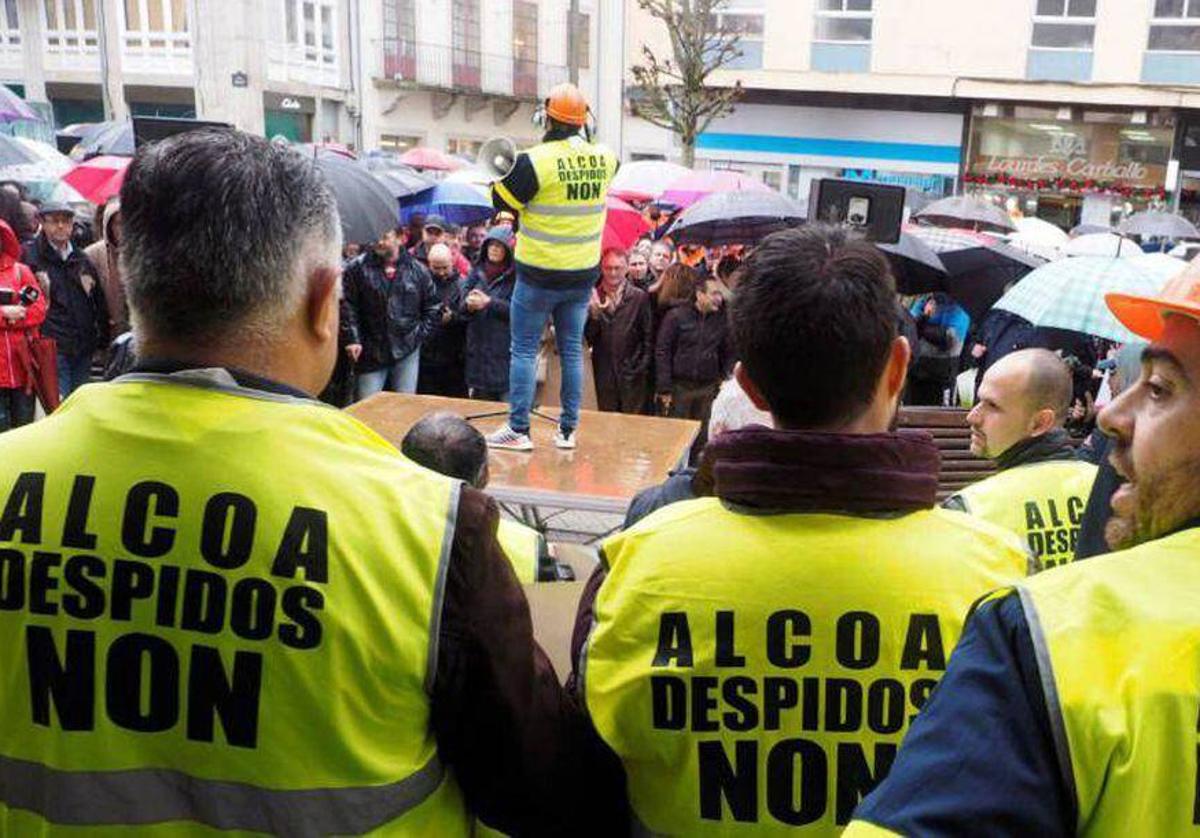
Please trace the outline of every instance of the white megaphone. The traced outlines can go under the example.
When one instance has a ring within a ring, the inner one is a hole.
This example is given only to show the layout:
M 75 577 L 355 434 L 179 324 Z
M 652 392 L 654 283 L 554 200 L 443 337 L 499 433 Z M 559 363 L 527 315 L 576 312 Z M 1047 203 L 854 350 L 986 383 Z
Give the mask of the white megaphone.
M 492 181 L 501 180 L 509 174 L 515 164 L 518 151 L 514 141 L 507 137 L 499 136 L 487 140 L 481 148 L 477 156 L 477 166 L 487 173 Z

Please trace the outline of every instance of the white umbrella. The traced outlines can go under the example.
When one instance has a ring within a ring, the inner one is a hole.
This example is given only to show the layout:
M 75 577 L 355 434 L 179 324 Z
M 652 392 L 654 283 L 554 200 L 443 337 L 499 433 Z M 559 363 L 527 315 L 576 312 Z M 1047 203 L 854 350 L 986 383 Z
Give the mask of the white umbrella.
M 1009 243 L 1018 248 L 1048 260 L 1060 258 L 1062 248 L 1069 240 L 1067 233 L 1055 225 L 1035 217 L 1016 219 L 1017 232 L 1009 237 Z
M 1124 258 L 1143 255 L 1139 246 L 1134 242 L 1113 233 L 1094 233 L 1079 236 L 1069 241 L 1062 251 L 1062 255 L 1070 257 L 1084 257 L 1089 256 L 1114 257 Z

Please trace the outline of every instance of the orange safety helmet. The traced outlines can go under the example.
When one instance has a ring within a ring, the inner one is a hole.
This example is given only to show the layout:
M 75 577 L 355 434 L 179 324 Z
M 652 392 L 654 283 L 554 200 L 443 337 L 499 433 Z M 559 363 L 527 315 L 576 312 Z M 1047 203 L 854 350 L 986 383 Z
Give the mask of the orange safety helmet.
M 586 124 L 589 111 L 588 103 L 577 87 L 569 82 L 565 82 L 557 85 L 552 89 L 545 103 L 545 111 L 547 116 L 560 123 L 581 127 Z

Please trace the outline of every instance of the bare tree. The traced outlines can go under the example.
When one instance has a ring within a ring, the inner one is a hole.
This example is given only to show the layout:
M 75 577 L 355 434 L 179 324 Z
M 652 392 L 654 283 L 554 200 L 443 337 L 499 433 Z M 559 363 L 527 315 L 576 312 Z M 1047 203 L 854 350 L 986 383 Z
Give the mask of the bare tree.
M 632 114 L 677 134 L 682 147 L 683 165 L 693 166 L 696 139 L 716 119 L 730 113 L 742 90 L 740 80 L 732 87 L 712 87 L 707 84 L 709 75 L 741 56 L 738 31 L 728 26 L 717 26 L 717 16 L 728 0 L 637 0 L 640 7 L 665 25 L 671 42 L 672 56 L 659 56 L 647 45 L 642 46 L 642 63 L 631 67 L 636 87 L 631 93 Z

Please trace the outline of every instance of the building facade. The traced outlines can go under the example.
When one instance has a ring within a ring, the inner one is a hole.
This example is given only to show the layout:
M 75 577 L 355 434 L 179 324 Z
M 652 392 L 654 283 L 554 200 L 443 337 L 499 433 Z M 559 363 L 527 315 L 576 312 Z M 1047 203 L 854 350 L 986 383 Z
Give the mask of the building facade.
M 0 12 L 0 78 L 36 105 L 45 102 L 56 127 L 138 115 L 192 117 L 229 122 L 249 131 L 298 140 L 330 139 L 353 142 L 355 131 L 355 86 L 352 72 L 350 0 L 4 0 Z
M 985 194 L 1017 213 L 1042 216 L 1065 226 L 1085 221 L 1104 222 L 1146 205 L 1179 201 L 1192 213 L 1193 186 L 1200 186 L 1200 128 L 1200 42 L 1200 0 L 920 0 L 730 0 L 723 9 L 724 23 L 742 34 L 741 57 L 711 78 L 719 86 L 741 81 L 747 92 L 733 114 L 713 124 L 697 143 L 697 165 L 744 170 L 804 201 L 812 179 L 823 177 L 867 178 L 900 184 L 934 198 L 960 189 Z M 626 157 L 675 158 L 679 152 L 672 136 L 635 118 L 628 118 L 620 140 Z M 629 0 L 626 51 L 635 61 L 643 44 L 665 49 L 664 28 Z
M 538 141 L 540 132 L 531 120 L 537 104 L 556 83 L 574 81 L 599 113 L 599 80 L 602 68 L 599 16 L 604 6 L 621 5 L 602 0 L 366 0 L 362 3 L 363 39 L 363 141 L 366 147 L 402 151 L 420 145 L 473 158 L 485 140 L 498 135 L 509 136 L 522 146 Z M 613 111 L 620 117 L 620 63 L 609 71 L 618 81 Z
M 138 115 L 193 117 L 228 122 L 248 131 L 302 141 L 338 141 L 358 148 L 402 150 L 417 144 L 471 157 L 486 139 L 502 133 L 525 145 L 538 139 L 531 118 L 537 102 L 558 81 L 575 80 L 610 127 L 620 123 L 623 67 L 620 0 L 35 0 L 0 0 L 0 79 L 47 112 L 56 127 Z M 606 103 L 600 103 L 600 78 L 608 78 Z

